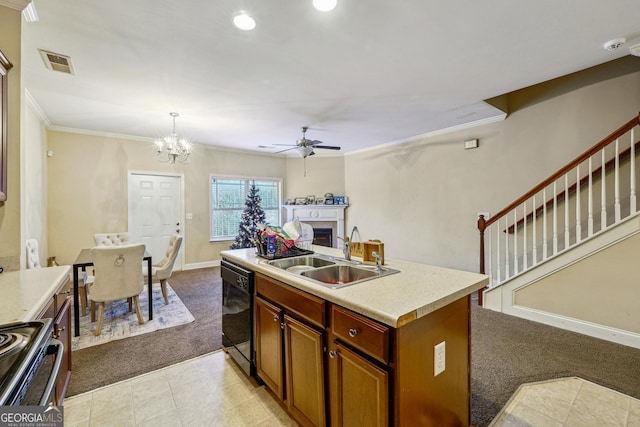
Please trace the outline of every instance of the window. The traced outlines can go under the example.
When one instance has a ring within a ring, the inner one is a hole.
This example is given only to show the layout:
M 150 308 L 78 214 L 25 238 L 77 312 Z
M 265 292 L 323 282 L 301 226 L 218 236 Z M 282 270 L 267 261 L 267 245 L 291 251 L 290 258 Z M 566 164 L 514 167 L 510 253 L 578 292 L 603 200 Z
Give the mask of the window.
M 231 178 L 211 177 L 211 241 L 233 240 L 238 233 L 238 229 L 250 187 L 253 183 L 259 190 L 258 194 L 261 198 L 260 206 L 265 213 L 267 223 L 273 225 L 280 225 L 281 200 L 280 193 L 280 180 Z

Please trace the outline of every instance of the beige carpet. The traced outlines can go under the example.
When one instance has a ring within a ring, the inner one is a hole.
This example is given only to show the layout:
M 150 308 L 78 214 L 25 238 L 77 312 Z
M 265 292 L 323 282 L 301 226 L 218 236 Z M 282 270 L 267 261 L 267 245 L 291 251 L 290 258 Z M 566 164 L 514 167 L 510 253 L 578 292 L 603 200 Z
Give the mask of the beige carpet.
M 139 325 L 135 310 L 129 313 L 127 300 L 110 302 L 105 304 L 105 314 L 100 336 L 94 336 L 96 322 L 90 322 L 90 315 L 87 309 L 87 315 L 80 317 L 80 333 L 79 337 L 73 337 L 72 350 L 78 350 L 106 343 L 111 341 L 123 339 L 189 323 L 195 320 L 193 316 L 172 288 L 167 284 L 167 295 L 170 303 L 166 306 L 158 283 L 153 285 L 153 320 L 148 321 L 148 294 L 146 284 L 139 298 L 141 310 L 146 323 Z
M 174 290 L 195 318 L 194 322 L 141 335 L 133 336 L 127 339 L 110 341 L 104 344 L 73 351 L 73 369 L 67 392 L 68 397 L 152 371 L 208 353 L 221 348 L 221 314 L 222 286 L 219 267 L 192 270 L 174 272 L 169 282 Z M 154 304 L 154 322 L 157 310 L 163 304 Z

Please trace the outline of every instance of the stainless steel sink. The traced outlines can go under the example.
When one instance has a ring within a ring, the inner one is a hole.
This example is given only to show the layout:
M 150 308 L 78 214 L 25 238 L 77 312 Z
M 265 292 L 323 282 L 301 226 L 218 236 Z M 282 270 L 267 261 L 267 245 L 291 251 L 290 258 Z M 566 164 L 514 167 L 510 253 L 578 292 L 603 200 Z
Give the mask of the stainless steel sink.
M 358 268 L 348 265 L 333 265 L 333 266 L 302 272 L 301 274 L 306 277 L 332 285 L 341 285 L 369 278 L 377 275 L 375 271 Z
M 334 289 L 359 283 L 400 272 L 397 270 L 386 268 L 379 270 L 373 267 L 336 264 L 336 265 L 324 267 L 300 273 L 303 276 L 321 283 Z
M 382 277 L 399 272 L 398 270 L 383 267 L 379 269 L 373 266 L 359 264 L 336 258 L 318 255 L 308 255 L 267 261 L 267 264 L 284 270 L 289 273 L 296 274 L 325 286 L 335 289 Z
M 335 262 L 329 260 L 322 257 L 309 255 L 310 256 L 301 256 L 281 259 L 268 261 L 268 265 L 269 264 L 282 269 L 287 270 L 293 267 L 309 267 L 309 269 L 327 266 L 331 265 L 335 265 Z

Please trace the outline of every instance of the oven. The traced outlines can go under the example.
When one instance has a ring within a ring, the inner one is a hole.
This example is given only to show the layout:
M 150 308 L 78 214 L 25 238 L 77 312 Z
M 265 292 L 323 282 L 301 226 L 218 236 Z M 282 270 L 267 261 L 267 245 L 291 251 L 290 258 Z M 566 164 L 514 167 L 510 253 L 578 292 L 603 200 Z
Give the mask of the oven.
M 0 326 L 0 406 L 13 406 L 17 405 L 30 406 L 47 406 L 52 403 L 56 404 L 54 395 L 56 383 L 61 370 L 64 353 L 63 343 L 53 338 L 53 319 L 41 319 L 37 321 L 12 323 Z
M 254 281 L 254 273 L 228 261 L 221 260 L 221 274 L 223 287 L 222 292 L 222 343 L 225 350 L 249 376 L 256 376 L 253 320 L 253 309 L 255 288 Z

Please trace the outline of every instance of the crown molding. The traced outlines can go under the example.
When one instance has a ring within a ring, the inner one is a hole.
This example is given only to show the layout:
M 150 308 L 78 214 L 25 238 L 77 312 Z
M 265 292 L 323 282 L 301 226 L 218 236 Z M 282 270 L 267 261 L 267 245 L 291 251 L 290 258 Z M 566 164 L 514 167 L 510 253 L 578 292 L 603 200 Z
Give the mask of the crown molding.
M 0 0 L 0 6 L 2 6 L 16 10 L 21 11 L 22 11 L 28 6 L 31 1 L 32 0 Z
M 29 91 L 25 89 L 24 93 L 26 105 L 28 105 L 36 115 L 43 124 L 45 128 L 49 129 L 52 125 L 50 120 L 33 97 Z

